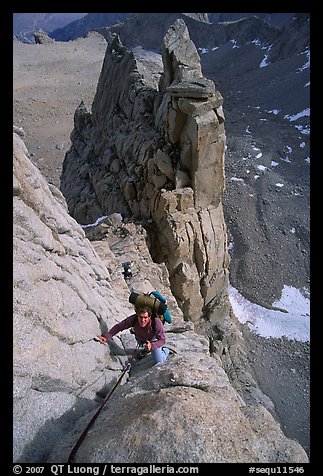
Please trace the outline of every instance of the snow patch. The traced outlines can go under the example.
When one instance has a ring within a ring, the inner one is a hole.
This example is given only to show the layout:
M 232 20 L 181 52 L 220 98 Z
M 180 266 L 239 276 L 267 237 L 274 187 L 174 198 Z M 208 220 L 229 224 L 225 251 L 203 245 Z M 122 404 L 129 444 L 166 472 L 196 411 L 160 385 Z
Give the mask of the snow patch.
M 240 323 L 247 323 L 250 330 L 266 338 L 278 338 L 285 337 L 290 340 L 294 340 L 305 342 L 310 340 L 310 303 L 309 299 L 305 297 L 300 290 L 292 287 L 284 286 L 280 300 L 274 302 L 272 306 L 280 310 L 266 309 L 259 305 L 252 303 L 242 296 L 233 286 L 229 285 L 229 297 L 234 312 Z
M 285 162 L 290 163 L 291 163 L 291 160 L 287 157 L 281 157 L 279 158 Z
M 302 117 L 309 117 L 310 115 L 310 108 L 306 108 L 306 109 L 294 115 L 285 115 L 284 118 L 289 120 L 290 121 L 295 121 Z
M 232 177 L 231 176 L 230 181 L 231 181 L 243 182 L 244 184 L 244 180 L 242 178 Z
M 263 165 L 257 165 L 257 168 L 262 171 L 266 171 L 267 169 L 267 167 Z
M 269 52 L 272 46 L 271 44 L 268 48 L 267 54 L 264 57 L 259 66 L 261 68 L 268 66 L 270 63 L 268 62 Z
M 109 216 L 104 216 L 97 218 L 97 219 L 94 223 L 85 225 L 79 225 L 83 228 L 91 227 L 94 226 L 98 225 L 101 221 L 107 218 Z
M 281 111 L 277 109 L 272 109 L 274 110 L 265 110 L 265 112 L 276 115 Z
M 306 69 L 310 68 L 310 51 L 309 49 L 304 52 L 300 54 L 306 54 L 307 56 L 307 62 L 301 67 L 296 70 L 297 74 L 298 73 Z
M 309 135 L 310 133 L 310 129 L 309 125 L 304 126 L 300 125 L 295 125 L 295 129 L 296 127 L 301 133 L 305 135 Z

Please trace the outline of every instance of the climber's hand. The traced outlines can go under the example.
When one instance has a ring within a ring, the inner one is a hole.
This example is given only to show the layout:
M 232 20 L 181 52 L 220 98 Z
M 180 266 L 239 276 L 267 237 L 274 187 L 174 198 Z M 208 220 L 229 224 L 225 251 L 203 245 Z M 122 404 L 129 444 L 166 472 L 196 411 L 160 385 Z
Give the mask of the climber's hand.
M 146 343 L 145 347 L 146 351 L 150 351 L 152 347 L 152 346 L 151 342 L 147 340 Z
M 107 340 L 104 336 L 100 335 L 99 337 L 98 335 L 98 338 L 100 342 L 100 343 L 104 344 L 108 341 Z

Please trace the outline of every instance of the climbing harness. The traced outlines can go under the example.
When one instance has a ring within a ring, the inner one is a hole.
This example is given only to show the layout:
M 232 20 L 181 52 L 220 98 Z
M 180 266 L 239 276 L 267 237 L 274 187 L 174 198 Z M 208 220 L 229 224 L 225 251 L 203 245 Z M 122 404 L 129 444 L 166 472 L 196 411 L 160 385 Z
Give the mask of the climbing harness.
M 131 365 L 136 361 L 144 357 L 148 352 L 144 349 L 140 349 L 138 344 L 133 354 L 128 360 L 126 365 L 114 386 L 108 393 L 105 397 L 100 406 L 88 424 L 78 440 L 72 450 L 70 454 L 68 459 L 68 463 L 75 463 L 75 457 L 77 452 L 84 440 L 90 428 L 93 424 L 102 410 L 108 400 L 122 380 L 122 379 L 127 372 L 130 374 Z M 94 340 L 100 342 L 98 339 L 94 338 Z

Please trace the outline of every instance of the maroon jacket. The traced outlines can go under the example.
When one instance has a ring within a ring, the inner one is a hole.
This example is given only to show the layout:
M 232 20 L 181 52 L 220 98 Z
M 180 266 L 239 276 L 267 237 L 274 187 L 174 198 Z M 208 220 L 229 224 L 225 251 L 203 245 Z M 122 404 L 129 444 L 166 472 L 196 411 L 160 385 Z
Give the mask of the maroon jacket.
M 164 330 L 163 325 L 161 321 L 157 316 L 155 319 L 155 331 L 153 330 L 152 325 L 152 317 L 148 326 L 141 327 L 138 322 L 136 314 L 133 314 L 111 328 L 109 332 L 103 335 L 108 341 L 115 335 L 121 331 L 133 327 L 135 335 L 137 339 L 143 342 L 150 341 L 156 338 L 156 341 L 152 342 L 152 349 L 156 349 L 165 345 L 166 339 Z

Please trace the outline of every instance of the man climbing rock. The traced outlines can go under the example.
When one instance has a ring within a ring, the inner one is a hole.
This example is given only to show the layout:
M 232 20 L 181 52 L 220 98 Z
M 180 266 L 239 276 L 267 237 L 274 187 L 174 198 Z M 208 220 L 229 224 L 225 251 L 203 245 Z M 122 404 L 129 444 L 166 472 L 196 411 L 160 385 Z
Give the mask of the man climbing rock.
M 152 356 L 156 364 L 164 362 L 167 358 L 169 354 L 169 349 L 165 346 L 166 338 L 163 325 L 160 319 L 152 316 L 152 310 L 148 307 L 135 308 L 136 312 L 111 328 L 107 333 L 98 337 L 101 343 L 105 343 L 111 339 L 115 335 L 121 331 L 130 328 L 132 328 L 136 339 L 139 346 L 142 350 L 151 351 Z

